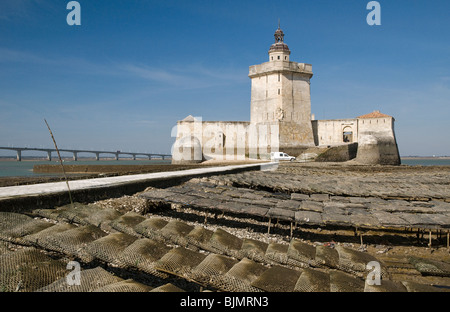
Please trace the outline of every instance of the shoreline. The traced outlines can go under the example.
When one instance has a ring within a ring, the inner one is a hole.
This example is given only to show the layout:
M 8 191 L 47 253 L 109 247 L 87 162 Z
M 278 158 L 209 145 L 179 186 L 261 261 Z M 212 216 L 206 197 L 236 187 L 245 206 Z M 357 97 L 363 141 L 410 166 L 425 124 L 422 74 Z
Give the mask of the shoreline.
M 184 170 L 208 167 L 246 164 L 250 164 L 262 161 L 237 161 L 233 162 L 213 161 L 206 161 L 200 164 L 162 164 L 136 165 L 74 165 L 64 166 L 68 181 L 76 180 L 120 176 L 134 174 L 154 173 L 159 172 Z M 50 164 L 48 165 L 41 165 L 44 171 L 38 172 L 46 175 L 24 176 L 18 176 L 0 177 L 0 187 L 37 184 L 44 183 L 66 181 L 59 164 Z M 45 172 L 45 167 L 49 169 Z

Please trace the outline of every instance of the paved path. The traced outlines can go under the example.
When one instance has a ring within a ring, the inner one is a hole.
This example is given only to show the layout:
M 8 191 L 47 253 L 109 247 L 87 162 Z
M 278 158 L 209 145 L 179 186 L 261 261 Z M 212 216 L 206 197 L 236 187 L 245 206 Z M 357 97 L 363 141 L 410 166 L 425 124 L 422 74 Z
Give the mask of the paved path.
M 258 163 L 242 165 L 237 165 L 210 167 L 177 171 L 151 173 L 145 174 L 128 175 L 111 177 L 97 178 L 81 180 L 69 181 L 71 191 L 91 189 L 100 188 L 104 188 L 137 182 L 193 176 L 204 174 L 216 174 L 230 172 L 241 169 L 256 170 L 269 170 L 277 166 L 277 163 Z M 0 187 L 0 201 L 17 197 L 23 197 L 55 194 L 63 192 L 67 192 L 67 187 L 66 182 L 62 182 L 44 183 L 31 185 L 27 185 Z

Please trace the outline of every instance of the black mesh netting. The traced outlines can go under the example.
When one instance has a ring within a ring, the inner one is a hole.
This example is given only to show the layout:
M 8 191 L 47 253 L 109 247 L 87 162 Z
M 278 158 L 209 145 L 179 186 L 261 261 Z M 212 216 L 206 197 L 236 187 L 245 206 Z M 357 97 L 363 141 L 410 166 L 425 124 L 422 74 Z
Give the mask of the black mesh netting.
M 134 242 L 137 238 L 128 234 L 118 232 L 120 233 L 112 233 L 87 244 L 84 250 L 95 258 L 103 261 L 107 263 L 120 264 L 120 260 L 117 259 L 119 254 L 126 248 Z
M 163 227 L 167 225 L 168 221 L 165 220 L 161 218 L 155 217 L 150 218 L 146 219 L 135 226 L 134 229 L 137 233 L 146 237 L 149 238 L 157 240 L 162 240 L 165 238 L 161 235 L 160 231 Z
M 168 242 L 172 242 L 181 246 L 187 246 L 188 242 L 185 236 L 194 229 L 194 227 L 183 222 L 176 220 L 172 220 L 166 224 L 162 229 L 161 227 L 160 233 Z
M 94 290 L 94 292 L 148 292 L 154 289 L 154 288 L 141 283 L 135 281 L 131 279 L 126 279 L 128 280 L 120 281 L 115 283 L 109 284 Z
M 251 285 L 260 289 L 267 292 L 290 292 L 294 291 L 295 286 L 299 277 L 300 277 L 301 271 L 289 269 L 281 266 L 273 266 L 262 273 Z
M 94 260 L 94 257 L 85 250 L 85 246 L 89 243 L 95 240 L 107 235 L 103 230 L 91 225 L 81 226 L 72 228 L 65 231 L 62 231 L 53 235 L 48 235 L 38 241 L 37 244 L 43 248 L 78 258 L 83 262 L 90 262 Z
M 54 225 L 53 223 L 48 222 L 41 219 L 35 219 L 31 218 L 24 221 L 20 216 L 16 218 L 12 218 L 10 225 L 5 227 L 0 230 L 0 239 L 2 240 L 20 244 L 25 244 L 28 242 L 24 240 L 23 241 L 23 237 L 29 235 L 39 232 Z
M 417 271 L 418 271 L 423 275 L 429 275 L 445 277 L 450 277 L 450 263 L 434 260 L 417 257 L 409 257 L 409 262 L 414 265 Z
M 67 274 L 66 265 L 64 262 L 52 259 L 36 249 L 32 248 L 26 248 L 20 250 L 8 252 L 0 255 L 0 291 L 7 292 L 27 292 L 34 291 L 42 287 L 51 283 Z
M 189 279 L 192 273 L 192 270 L 206 258 L 206 255 L 201 253 L 190 250 L 183 247 L 178 247 L 172 249 L 167 253 L 160 259 L 155 263 L 155 269 L 174 275 L 182 277 Z
M 150 291 L 153 292 L 184 292 L 186 291 L 170 283 L 157 287 Z
M 210 245 L 216 252 L 220 253 L 224 253 L 227 255 L 234 256 L 238 258 L 242 258 L 244 256 L 240 252 L 242 245 L 242 240 L 238 237 L 223 230 L 219 228 L 215 231 L 210 240 Z
M 259 288 L 255 287 L 251 285 L 259 276 L 265 272 L 268 268 L 247 258 L 244 258 L 238 263 L 233 266 L 229 271 L 225 273 L 225 276 L 228 280 L 227 284 L 223 286 L 223 291 L 238 292 L 258 292 L 263 291 Z
M 123 281 L 124 280 L 110 273 L 104 269 L 100 267 L 95 268 L 91 269 L 80 270 L 79 275 L 79 282 L 75 281 L 70 281 L 69 283 L 67 276 L 64 277 L 48 285 L 37 290 L 37 291 L 42 292 L 91 292 L 104 287 L 108 285 Z
M 194 246 L 204 250 L 211 250 L 211 247 L 209 243 L 211 238 L 214 233 L 213 231 L 203 228 L 205 227 L 200 226 L 196 226 L 193 230 L 188 233 L 185 238 L 187 242 L 190 246 Z
M 388 273 L 384 264 L 379 260 L 373 256 L 367 253 L 361 252 L 348 248 L 340 246 L 336 246 L 336 250 L 339 255 L 339 262 L 338 267 L 342 270 L 351 273 L 360 277 L 365 277 L 372 268 L 367 269 L 366 267 L 370 262 L 374 261 L 380 263 L 380 268 L 381 278 L 388 279 Z
M 143 271 L 147 273 L 164 279 L 168 277 L 168 275 L 155 269 L 155 263 L 172 249 L 161 242 L 146 238 L 142 238 L 135 241 L 127 247 L 120 253 L 118 255 L 116 259 L 122 266 L 127 267 L 125 266 L 136 268 Z
M 265 256 L 268 246 L 268 244 L 264 242 L 253 239 L 248 238 L 244 238 L 242 243 L 241 252 L 243 256 L 248 258 L 249 259 L 260 262 L 265 262 Z
M 365 285 L 365 281 L 361 279 L 355 277 L 347 273 L 335 270 L 330 270 L 329 274 L 330 276 L 330 292 L 363 292 Z
M 206 286 L 210 286 L 218 289 L 225 290 L 229 281 L 224 274 L 231 269 L 231 267 L 237 263 L 238 261 L 232 258 L 226 256 L 215 254 L 210 254 L 198 265 L 193 269 L 190 277 L 198 283 L 202 284 Z
M 145 220 L 146 218 L 140 214 L 139 214 L 135 212 L 127 212 L 127 213 L 123 215 L 118 218 L 111 221 L 110 223 L 111 227 L 118 231 L 126 233 L 132 235 L 137 236 L 141 235 L 134 230 L 134 227 Z
M 330 276 L 327 272 L 323 272 L 318 270 L 308 269 L 304 269 L 301 274 L 295 286 L 294 291 L 303 292 L 330 292 Z
M 285 244 L 274 243 L 270 243 L 267 248 L 265 255 L 266 258 L 281 264 L 287 264 L 288 260 L 288 256 L 287 253 L 289 246 Z

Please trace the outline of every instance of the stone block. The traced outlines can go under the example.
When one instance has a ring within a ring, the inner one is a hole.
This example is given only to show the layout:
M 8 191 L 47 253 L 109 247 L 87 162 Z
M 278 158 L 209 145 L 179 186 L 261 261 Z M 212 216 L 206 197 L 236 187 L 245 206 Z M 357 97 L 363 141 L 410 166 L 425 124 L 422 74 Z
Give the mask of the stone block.
M 291 196 L 291 200 L 303 201 L 304 200 L 310 200 L 310 196 L 306 194 L 296 193 L 292 193 Z
M 323 212 L 323 204 L 319 202 L 309 201 L 302 201 L 300 206 L 300 210 L 308 211 Z
M 317 212 L 309 211 L 296 211 L 295 214 L 295 221 L 299 224 L 310 224 L 319 225 L 323 224 L 321 213 Z

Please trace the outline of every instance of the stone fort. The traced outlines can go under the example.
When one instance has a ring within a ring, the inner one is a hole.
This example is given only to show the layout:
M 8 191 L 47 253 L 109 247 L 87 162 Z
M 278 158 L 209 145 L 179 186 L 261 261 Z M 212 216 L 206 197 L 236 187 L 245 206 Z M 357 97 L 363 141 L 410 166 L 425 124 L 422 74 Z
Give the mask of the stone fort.
M 294 62 L 290 60 L 291 51 L 284 41 L 284 33 L 279 26 L 274 35 L 275 39 L 268 52 L 269 58 L 267 62 L 249 67 L 249 77 L 251 81 L 250 121 L 204 121 L 198 117 L 189 116 L 177 123 L 176 139 L 172 149 L 173 163 L 200 162 L 206 160 L 226 160 L 269 159 L 271 152 L 285 152 L 299 160 L 320 161 L 349 161 L 362 164 L 400 165 L 400 158 L 394 131 L 394 118 L 376 110 L 366 115 L 348 119 L 316 120 L 311 113 L 310 85 L 313 74 L 311 64 Z

